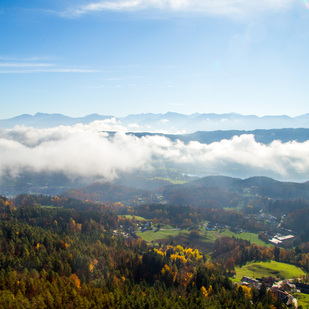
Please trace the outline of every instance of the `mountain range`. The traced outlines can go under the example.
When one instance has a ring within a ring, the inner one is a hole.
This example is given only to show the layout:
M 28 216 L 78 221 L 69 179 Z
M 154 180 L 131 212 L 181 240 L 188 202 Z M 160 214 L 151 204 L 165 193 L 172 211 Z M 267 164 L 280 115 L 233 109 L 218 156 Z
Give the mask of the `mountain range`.
M 239 136 L 245 134 L 250 134 L 254 135 L 255 141 L 259 143 L 265 144 L 269 144 L 275 140 L 279 140 L 284 143 L 292 141 L 303 142 L 309 140 L 309 129 L 305 128 L 300 128 L 296 129 L 292 128 L 285 128 L 281 129 L 273 129 L 265 130 L 267 129 L 247 130 L 225 130 L 207 131 L 198 131 L 193 133 L 187 134 L 168 134 L 160 133 L 138 132 L 129 132 L 126 134 L 131 134 L 136 136 L 140 138 L 144 136 L 148 136 L 155 135 L 164 136 L 172 141 L 180 140 L 185 143 L 196 141 L 200 143 L 208 144 L 226 139 L 228 140 L 235 136 Z
M 78 123 L 87 124 L 97 120 L 115 119 L 119 125 L 124 126 L 128 131 L 139 132 L 185 133 L 190 133 L 198 131 L 231 130 L 279 129 L 284 128 L 309 128 L 309 113 L 295 117 L 290 117 L 285 115 L 279 116 L 264 116 L 260 117 L 255 115 L 244 115 L 233 113 L 222 114 L 206 113 L 198 113 L 187 115 L 171 112 L 163 114 L 146 113 L 138 114 L 134 114 L 123 117 L 117 117 L 109 115 L 105 115 L 93 114 L 82 117 L 71 117 L 60 114 L 56 114 L 38 113 L 34 115 L 25 114 L 8 119 L 4 119 L 0 120 L 0 128 L 11 128 L 17 125 L 21 125 L 30 126 L 38 128 L 44 128 L 55 127 L 61 125 L 73 125 Z

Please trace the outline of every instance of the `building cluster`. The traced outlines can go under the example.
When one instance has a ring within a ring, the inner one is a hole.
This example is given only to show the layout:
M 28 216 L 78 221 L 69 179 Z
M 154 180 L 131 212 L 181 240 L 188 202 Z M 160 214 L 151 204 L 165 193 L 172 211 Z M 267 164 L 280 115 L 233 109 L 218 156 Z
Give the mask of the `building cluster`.
M 284 245 L 287 241 L 292 240 L 295 236 L 291 234 L 285 236 L 279 233 L 277 234 L 271 239 L 269 239 L 269 242 L 275 245 Z
M 288 307 L 298 308 L 298 304 L 297 299 L 293 296 L 295 292 L 296 293 L 304 293 L 309 294 L 309 285 L 302 283 L 296 282 L 298 283 L 293 283 L 287 279 L 280 281 L 276 281 L 276 279 L 269 277 L 260 279 L 256 279 L 245 276 L 241 280 L 240 285 L 244 285 L 250 287 L 255 287 L 259 289 L 263 283 L 277 298 L 282 300 Z

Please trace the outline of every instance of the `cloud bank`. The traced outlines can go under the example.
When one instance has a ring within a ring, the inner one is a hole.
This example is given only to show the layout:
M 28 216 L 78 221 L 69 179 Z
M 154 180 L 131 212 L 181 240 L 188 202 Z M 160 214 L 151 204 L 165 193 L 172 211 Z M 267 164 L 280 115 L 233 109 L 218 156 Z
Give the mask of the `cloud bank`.
M 168 162 L 180 168 L 184 166 L 211 174 L 215 173 L 237 177 L 247 177 L 261 175 L 272 177 L 281 180 L 305 181 L 309 171 L 309 141 L 302 143 L 295 142 L 283 143 L 275 141 L 268 145 L 261 144 L 256 142 L 253 135 L 236 136 L 231 139 L 209 144 L 202 144 L 198 142 L 192 142 L 185 144 L 180 141 L 173 142 L 166 137 L 158 136 L 147 136 L 140 138 L 130 135 L 126 135 L 117 122 L 107 121 L 96 121 L 88 125 L 62 126 L 49 129 L 37 129 L 21 126 L 0 131 L 0 176 L 7 174 L 14 177 L 25 171 L 42 172 L 61 172 L 72 178 L 83 177 L 99 177 L 106 180 L 113 180 L 120 174 L 125 172 L 146 171 L 152 168 L 154 161 Z M 111 135 L 105 131 L 118 130 L 117 134 Z
M 246 15 L 249 13 L 263 11 L 287 9 L 288 8 L 295 4 L 295 0 L 262 0 L 258 1 L 250 0 L 176 0 L 122 0 L 110 1 L 104 0 L 102 1 L 90 2 L 75 9 L 73 9 L 67 14 L 78 16 L 100 11 L 134 11 L 149 10 L 154 9 L 164 11 L 189 12 L 195 12 L 210 15 L 226 15 L 230 16 L 241 15 Z

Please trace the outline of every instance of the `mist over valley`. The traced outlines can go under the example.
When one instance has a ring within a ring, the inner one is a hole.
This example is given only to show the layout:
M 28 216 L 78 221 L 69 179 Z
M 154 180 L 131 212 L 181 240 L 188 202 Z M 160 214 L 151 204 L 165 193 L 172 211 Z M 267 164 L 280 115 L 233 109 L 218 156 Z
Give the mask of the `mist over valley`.
M 124 126 L 125 121 L 110 117 L 91 116 L 75 119 L 59 115 L 37 114 L 33 116 L 25 116 L 15 117 L 15 126 L 0 129 L 0 170 L 2 194 L 15 195 L 19 193 L 31 193 L 58 194 L 68 189 L 98 182 L 109 182 L 147 190 L 173 183 L 183 183 L 206 176 L 220 175 L 238 178 L 247 178 L 255 176 L 267 176 L 281 181 L 306 182 L 309 169 L 309 128 L 293 128 L 246 130 L 231 130 L 201 131 L 183 134 L 171 134 L 159 132 L 158 126 L 154 132 L 133 132 L 131 121 L 139 119 L 144 128 L 150 127 L 153 118 L 162 119 L 162 115 L 138 115 L 126 117 L 128 126 Z M 180 132 L 184 122 L 175 122 L 175 118 L 188 118 L 189 116 L 174 114 L 174 120 L 171 124 L 175 131 Z M 212 115 L 219 120 L 227 115 Z M 67 124 L 68 119 L 73 122 L 84 120 L 80 123 Z M 46 128 L 41 128 L 44 122 Z M 52 118 L 52 122 L 45 121 Z

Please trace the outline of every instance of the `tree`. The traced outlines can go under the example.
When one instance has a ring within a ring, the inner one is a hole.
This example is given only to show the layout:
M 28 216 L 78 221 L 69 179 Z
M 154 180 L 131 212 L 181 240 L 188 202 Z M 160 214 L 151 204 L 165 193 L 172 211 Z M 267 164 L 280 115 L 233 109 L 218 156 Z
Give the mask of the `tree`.
M 235 262 L 234 258 L 230 257 L 232 258 L 228 258 L 226 261 L 225 266 L 228 270 L 230 274 L 231 272 L 234 271 L 235 271 Z
M 275 261 L 279 262 L 280 258 L 280 248 L 279 247 L 275 247 L 274 250 L 274 257 Z

